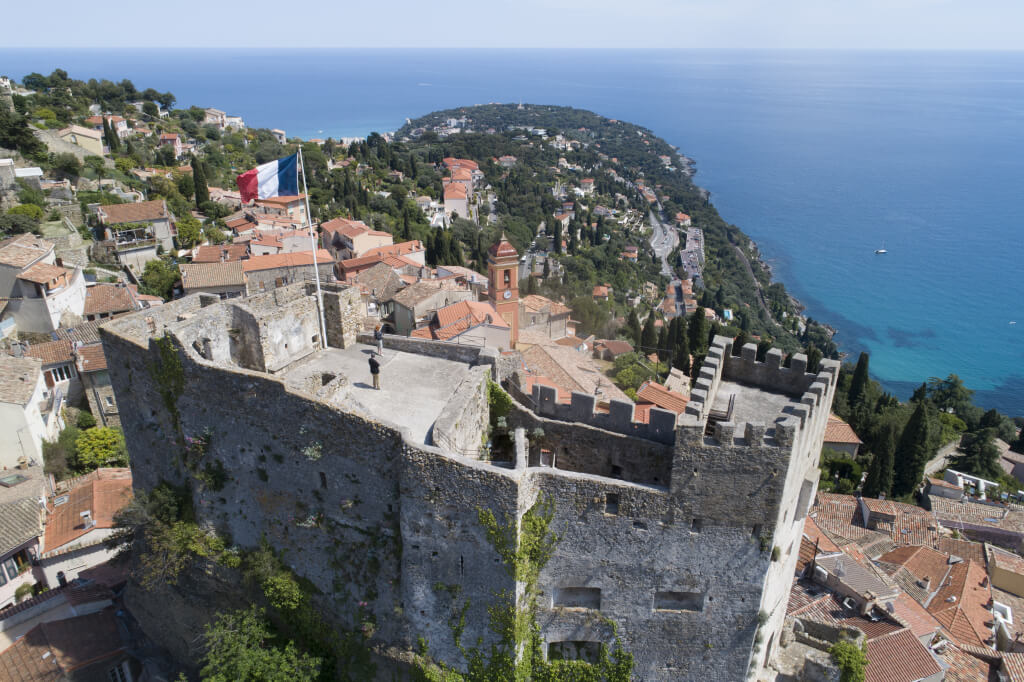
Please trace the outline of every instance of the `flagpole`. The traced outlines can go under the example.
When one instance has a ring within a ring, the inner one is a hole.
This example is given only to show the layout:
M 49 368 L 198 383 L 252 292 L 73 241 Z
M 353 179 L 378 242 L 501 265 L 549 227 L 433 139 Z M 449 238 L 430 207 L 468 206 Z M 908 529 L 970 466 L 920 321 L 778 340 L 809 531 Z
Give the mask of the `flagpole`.
M 327 349 L 327 339 L 325 323 L 323 295 L 321 289 L 317 256 L 317 248 L 314 236 L 311 220 L 311 216 L 306 179 L 306 172 L 304 166 L 304 161 L 301 145 L 298 150 L 299 162 L 302 169 L 303 188 L 303 192 L 305 200 L 306 216 L 307 225 L 311 242 L 314 272 L 314 277 L 316 284 L 318 307 L 318 312 L 320 327 L 322 348 Z

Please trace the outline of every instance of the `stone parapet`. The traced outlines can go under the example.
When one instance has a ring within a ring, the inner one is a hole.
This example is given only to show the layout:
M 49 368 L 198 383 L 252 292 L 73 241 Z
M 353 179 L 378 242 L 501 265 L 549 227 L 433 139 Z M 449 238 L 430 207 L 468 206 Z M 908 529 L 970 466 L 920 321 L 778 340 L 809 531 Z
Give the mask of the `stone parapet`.
M 634 421 L 635 405 L 630 402 L 611 400 L 608 413 L 596 411 L 596 396 L 572 391 L 570 404 L 558 403 L 556 388 L 535 383 L 531 399 L 537 413 L 543 417 L 587 424 L 601 429 L 667 444 L 672 444 L 675 439 L 676 413 L 658 408 L 651 408 L 648 424 Z

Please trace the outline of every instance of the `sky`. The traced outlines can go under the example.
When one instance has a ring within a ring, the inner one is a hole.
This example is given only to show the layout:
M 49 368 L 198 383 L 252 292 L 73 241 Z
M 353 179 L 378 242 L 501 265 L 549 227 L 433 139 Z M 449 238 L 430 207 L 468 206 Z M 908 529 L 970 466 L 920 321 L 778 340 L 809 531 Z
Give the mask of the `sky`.
M 467 3 L 433 3 L 420 0 L 391 0 L 387 3 L 346 0 L 248 0 L 244 3 L 201 0 L 178 0 L 174 3 L 132 3 L 130 11 L 83 10 L 79 1 L 52 0 L 46 4 L 46 15 L 75 17 L 74 21 L 43 23 L 36 3 L 11 1 L 3 11 L 7 26 L 41 27 L 37 30 L 5 31 L 2 47 L 246 47 L 427 48 L 736 48 L 1024 50 L 1024 3 L 1020 0 L 479 0 Z

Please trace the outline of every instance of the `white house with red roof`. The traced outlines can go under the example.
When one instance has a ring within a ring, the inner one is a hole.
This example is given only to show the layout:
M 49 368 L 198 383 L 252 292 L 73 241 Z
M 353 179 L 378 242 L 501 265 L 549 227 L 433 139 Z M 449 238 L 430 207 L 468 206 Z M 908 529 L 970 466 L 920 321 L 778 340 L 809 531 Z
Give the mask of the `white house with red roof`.
M 86 287 L 84 275 L 81 268 L 68 268 L 54 255 L 54 244 L 27 232 L 0 242 L 0 299 L 6 299 L 6 304 L 0 311 L 3 319 L 12 318 L 19 331 L 49 333 L 60 327 L 62 320 L 70 323 L 80 320 L 85 307 Z
M 447 341 L 456 341 L 461 344 L 488 347 L 503 350 L 510 350 L 511 327 L 501 316 L 489 302 L 466 300 L 454 303 L 437 310 L 434 320 L 427 326 L 412 331 L 410 337 Z
M 338 261 L 362 257 L 370 250 L 379 247 L 393 245 L 393 236 L 389 233 L 372 229 L 362 221 L 338 218 L 321 223 L 321 232 L 323 245 Z
M 453 216 L 465 218 L 470 218 L 467 188 L 461 183 L 454 182 L 447 185 L 444 189 L 444 210 L 447 217 Z
M 179 135 L 175 133 L 165 133 L 160 135 L 158 143 L 158 147 L 169 146 L 173 149 L 175 159 L 180 159 L 183 152 L 183 144 Z

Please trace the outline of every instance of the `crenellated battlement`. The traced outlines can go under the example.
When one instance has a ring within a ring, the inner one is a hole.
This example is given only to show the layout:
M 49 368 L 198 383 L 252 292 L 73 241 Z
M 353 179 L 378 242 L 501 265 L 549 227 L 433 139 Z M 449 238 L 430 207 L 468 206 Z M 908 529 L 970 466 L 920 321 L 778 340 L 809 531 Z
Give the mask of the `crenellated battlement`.
M 597 401 L 596 396 L 573 391 L 569 405 L 557 401 L 557 389 L 551 386 L 534 384 L 531 396 L 536 413 L 543 417 L 586 424 L 609 431 L 669 444 L 675 441 L 676 413 L 658 408 L 651 408 L 648 423 L 639 423 L 634 421 L 635 403 L 616 400 L 610 401 L 608 413 L 596 411 Z
M 716 336 L 701 367 L 685 412 L 679 419 L 679 438 L 694 445 L 709 437 L 721 445 L 772 446 L 790 449 L 810 422 L 817 421 L 819 409 L 823 402 L 831 402 L 831 392 L 838 378 L 839 362 L 831 360 L 822 360 L 817 374 L 807 373 L 807 355 L 800 353 L 792 355 L 789 367 L 783 366 L 783 351 L 775 348 L 769 350 L 763 362 L 756 360 L 757 346 L 752 343 L 744 345 L 739 356 L 732 355 L 732 339 Z

